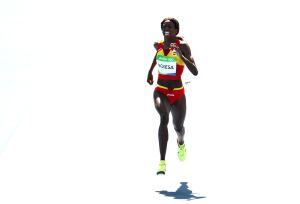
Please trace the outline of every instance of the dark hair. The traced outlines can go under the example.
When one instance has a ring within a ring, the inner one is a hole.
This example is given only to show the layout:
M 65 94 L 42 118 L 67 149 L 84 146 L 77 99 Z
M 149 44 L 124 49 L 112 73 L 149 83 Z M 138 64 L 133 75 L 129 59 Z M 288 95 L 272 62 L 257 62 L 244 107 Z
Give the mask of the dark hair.
M 163 19 L 163 21 L 161 23 L 161 30 L 163 27 L 163 23 L 168 20 L 172 22 L 177 30 L 176 36 L 179 32 L 179 28 L 180 29 L 179 23 L 177 19 L 170 17 Z M 182 40 L 183 40 L 183 37 L 181 37 L 177 36 L 177 39 Z

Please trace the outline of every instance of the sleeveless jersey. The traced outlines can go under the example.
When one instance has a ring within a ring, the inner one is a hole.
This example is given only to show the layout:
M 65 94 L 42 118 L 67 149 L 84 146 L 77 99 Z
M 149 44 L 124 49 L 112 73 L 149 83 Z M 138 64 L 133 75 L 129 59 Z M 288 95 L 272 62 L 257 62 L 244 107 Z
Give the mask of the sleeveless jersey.
M 184 67 L 184 63 L 182 59 L 178 56 L 176 52 L 173 48 L 169 48 L 166 53 L 163 49 L 164 45 L 164 41 L 162 41 L 158 43 L 157 48 L 156 61 L 158 69 L 158 79 L 169 80 L 181 80 L 181 76 L 183 72 Z M 176 41 L 176 45 L 178 46 L 180 45 L 180 41 L 178 38 Z

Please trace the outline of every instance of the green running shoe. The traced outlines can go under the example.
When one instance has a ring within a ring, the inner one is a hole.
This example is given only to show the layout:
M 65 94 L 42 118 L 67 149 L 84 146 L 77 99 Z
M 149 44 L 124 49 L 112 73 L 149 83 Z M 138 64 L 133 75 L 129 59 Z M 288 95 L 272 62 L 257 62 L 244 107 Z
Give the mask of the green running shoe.
M 179 143 L 178 146 L 178 158 L 180 161 L 184 161 L 186 157 L 186 151 L 185 144 L 180 145 Z
M 166 171 L 166 165 L 165 160 L 160 160 L 159 167 L 157 173 L 157 175 L 163 174 L 164 175 Z

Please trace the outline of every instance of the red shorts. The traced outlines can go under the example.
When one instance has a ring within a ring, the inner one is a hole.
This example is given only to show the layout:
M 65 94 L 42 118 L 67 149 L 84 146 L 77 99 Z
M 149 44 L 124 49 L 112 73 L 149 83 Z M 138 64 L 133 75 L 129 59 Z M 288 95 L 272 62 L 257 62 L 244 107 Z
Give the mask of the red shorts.
M 175 103 L 178 100 L 184 95 L 184 87 L 176 88 L 172 90 L 170 90 L 166 87 L 161 86 L 157 86 L 155 89 L 155 90 L 164 94 L 167 98 L 170 103 L 171 104 Z

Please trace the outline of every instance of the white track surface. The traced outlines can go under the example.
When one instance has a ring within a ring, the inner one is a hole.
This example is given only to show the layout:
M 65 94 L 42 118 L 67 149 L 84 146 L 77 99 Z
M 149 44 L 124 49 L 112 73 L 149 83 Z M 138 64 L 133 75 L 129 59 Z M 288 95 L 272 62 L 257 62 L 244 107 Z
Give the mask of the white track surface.
M 163 5 L 162 1 L 111 1 L 104 3 L 100 1 L 32 1 L 5 0 L 0 3 L 0 183 L 0 204 L 46 204 L 167 203 L 251 204 L 258 203 L 278 203 L 299 204 L 300 174 L 299 158 L 300 114 L 300 74 L 299 7 L 295 1 L 195 1 L 188 3 L 176 1 L 171 5 Z M 180 21 L 181 33 L 190 45 L 194 57 L 199 69 L 199 75 L 195 78 L 186 69 L 182 79 L 192 82 L 186 86 L 187 106 L 186 129 L 187 161 L 179 162 L 176 156 L 176 139 L 171 120 L 169 126 L 170 137 L 167 152 L 167 176 L 155 176 L 159 158 L 157 132 L 159 121 L 152 99 L 153 87 L 146 84 L 146 75 L 154 55 L 153 41 L 161 39 L 160 22 L 165 16 L 174 16 Z M 181 182 L 188 182 L 184 192 L 177 192 Z M 205 198 L 188 201 L 192 195 Z M 155 191 L 167 191 L 168 197 Z

